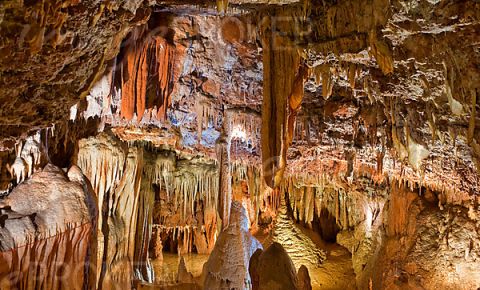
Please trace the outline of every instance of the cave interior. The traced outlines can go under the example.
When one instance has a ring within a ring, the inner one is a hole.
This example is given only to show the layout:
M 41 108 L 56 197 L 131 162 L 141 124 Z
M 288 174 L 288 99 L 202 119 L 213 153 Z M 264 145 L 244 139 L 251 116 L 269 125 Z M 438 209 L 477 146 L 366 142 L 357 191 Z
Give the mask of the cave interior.
M 480 290 L 480 135 L 476 99 L 480 91 L 480 2 L 476 0 L 215 0 L 5 0 L 0 3 L 0 289 L 234 289 L 267 290 L 427 289 Z

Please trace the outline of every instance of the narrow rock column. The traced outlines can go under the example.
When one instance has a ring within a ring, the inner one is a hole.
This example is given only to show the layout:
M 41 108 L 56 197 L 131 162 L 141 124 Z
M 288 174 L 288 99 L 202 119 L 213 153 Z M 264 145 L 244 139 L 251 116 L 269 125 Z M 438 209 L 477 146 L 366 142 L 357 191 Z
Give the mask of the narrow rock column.
M 232 198 L 231 178 L 230 161 L 231 137 L 231 129 L 230 114 L 225 110 L 221 134 L 217 141 L 216 147 L 216 151 L 219 169 L 219 199 L 218 210 L 222 223 L 222 230 L 229 225 L 230 209 Z

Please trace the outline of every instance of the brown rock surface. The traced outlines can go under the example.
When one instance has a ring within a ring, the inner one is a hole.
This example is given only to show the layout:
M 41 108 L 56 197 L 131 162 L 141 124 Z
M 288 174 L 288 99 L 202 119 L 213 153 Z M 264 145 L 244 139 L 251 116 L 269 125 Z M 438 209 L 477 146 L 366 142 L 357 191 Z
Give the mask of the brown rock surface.
M 85 1 L 3 1 L 0 5 L 0 179 L 1 204 L 14 204 L 2 209 L 2 235 L 9 249 L 24 230 L 35 236 L 39 231 L 58 230 L 49 221 L 65 214 L 62 206 L 72 207 L 70 200 L 44 208 L 50 199 L 25 192 L 37 173 L 47 174 L 55 185 L 63 173 L 40 170 L 48 161 L 64 168 L 77 163 L 96 191 L 101 214 L 98 222 L 99 258 L 107 266 L 96 265 L 100 280 L 110 279 L 113 284 L 128 285 L 132 279 L 153 280 L 149 265 L 149 246 L 159 257 L 162 251 L 211 253 L 222 227 L 229 229 L 230 199 L 243 202 L 248 213 L 242 233 L 251 227 L 281 243 L 295 264 L 311 267 L 335 260 L 334 253 L 310 240 L 302 226 L 319 235 L 328 242 L 342 244 L 349 252 L 358 288 L 385 289 L 421 288 L 430 289 L 474 289 L 478 288 L 479 196 L 480 142 L 477 101 L 480 85 L 480 7 L 478 1 L 358 0 L 330 1 L 251 0 L 209 1 Z M 227 284 L 223 274 L 242 287 L 232 269 L 244 276 L 244 256 L 240 265 L 216 262 L 211 283 Z M 86 190 L 81 172 L 75 166 L 69 170 L 67 183 L 80 193 Z M 68 222 L 81 223 L 85 208 L 79 207 L 65 217 Z M 93 233 L 71 232 L 79 242 Z M 149 241 L 155 229 L 155 245 Z M 91 139 L 78 140 L 89 135 L 99 135 Z M 216 144 L 222 151 L 216 155 Z

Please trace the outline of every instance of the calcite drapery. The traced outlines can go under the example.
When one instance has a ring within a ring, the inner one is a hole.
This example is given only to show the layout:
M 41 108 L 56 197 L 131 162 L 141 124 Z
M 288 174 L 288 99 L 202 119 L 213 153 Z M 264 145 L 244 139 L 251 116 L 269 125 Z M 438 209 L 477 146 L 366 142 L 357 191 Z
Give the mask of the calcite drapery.
M 131 39 L 134 43 L 126 49 L 121 66 L 121 92 L 122 96 L 121 101 L 121 116 L 130 121 L 136 112 L 138 122 L 142 119 L 146 109 L 152 109 L 157 108 L 155 114 L 159 120 L 164 120 L 171 101 L 170 96 L 173 90 L 174 69 L 175 65 L 175 46 L 161 36 L 151 35 L 143 36 L 144 30 L 138 29 L 132 33 Z M 144 39 L 138 44 L 138 39 L 144 37 Z
M 138 279 L 149 281 L 153 281 L 153 274 L 148 258 L 148 250 L 145 245 L 148 245 L 151 234 L 151 221 L 153 206 L 153 193 L 151 189 L 151 183 L 143 186 L 142 177 L 144 163 L 142 150 L 135 147 L 129 148 L 111 136 L 104 133 L 95 138 L 83 139 L 79 141 L 79 150 L 76 162 L 90 180 L 98 196 L 98 203 L 102 210 L 98 220 L 98 259 L 103 263 L 98 263 L 97 268 L 98 277 L 96 287 L 109 288 L 121 285 L 132 285 L 132 279 L 134 275 Z

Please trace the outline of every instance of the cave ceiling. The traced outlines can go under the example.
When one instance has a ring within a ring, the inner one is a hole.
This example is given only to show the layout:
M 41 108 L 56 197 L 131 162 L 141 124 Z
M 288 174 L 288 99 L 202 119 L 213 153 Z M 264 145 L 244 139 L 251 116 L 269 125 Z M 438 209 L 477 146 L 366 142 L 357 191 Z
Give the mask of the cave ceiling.
M 109 116 L 106 121 L 123 140 L 148 140 L 192 152 L 200 151 L 213 156 L 223 122 L 229 118 L 241 119 L 248 132 L 247 141 L 237 146 L 234 158 L 245 156 L 260 161 L 260 150 L 262 107 L 265 85 L 265 33 L 277 36 L 271 44 L 276 49 L 294 52 L 307 71 L 304 76 L 302 105 L 295 112 L 295 134 L 288 149 L 284 152 L 290 174 L 311 172 L 313 177 L 319 173 L 315 162 L 336 160 L 347 177 L 352 171 L 349 160 L 356 158 L 354 170 L 370 171 L 373 176 L 382 162 L 382 168 L 400 179 L 404 176 L 416 184 L 427 183 L 443 191 L 445 180 L 457 180 L 450 190 L 463 192 L 466 197 L 478 189 L 477 165 L 480 151 L 476 105 L 480 75 L 480 21 L 480 4 L 475 1 L 401 1 L 397 0 L 319 1 L 207 1 L 73 1 L 3 1 L 0 5 L 0 102 L 1 148 L 12 150 L 17 139 L 24 138 L 36 130 L 67 122 L 73 105 L 86 116 L 95 116 L 90 103 L 97 95 L 97 104 L 101 102 L 98 84 L 104 82 L 103 88 L 120 89 L 124 95 L 129 89 L 119 71 L 139 69 L 140 64 L 128 62 L 128 57 L 138 50 L 137 41 L 159 34 L 170 48 L 169 53 L 175 59 L 173 67 L 166 68 L 172 78 L 158 81 L 169 92 L 164 105 L 162 122 L 146 122 L 128 120 L 144 107 L 133 98 L 134 106 L 125 112 L 126 100 L 122 104 L 120 118 Z M 270 64 L 268 70 L 275 76 L 295 76 L 298 67 L 282 67 L 279 62 Z

